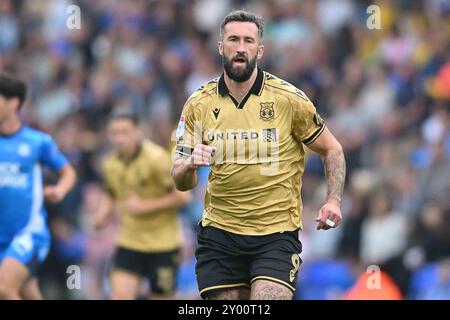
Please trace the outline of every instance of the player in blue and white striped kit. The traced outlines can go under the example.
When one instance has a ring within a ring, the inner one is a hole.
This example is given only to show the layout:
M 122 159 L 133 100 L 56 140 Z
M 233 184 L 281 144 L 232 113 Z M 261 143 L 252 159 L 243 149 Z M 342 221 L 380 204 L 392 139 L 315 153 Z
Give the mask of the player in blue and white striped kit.
M 47 215 L 43 205 L 44 197 L 53 202 L 60 202 L 74 185 L 76 178 L 75 171 L 64 156 L 58 149 L 54 141 L 49 135 L 26 126 L 21 123 L 18 115 L 26 95 L 26 87 L 24 83 L 7 75 L 0 74 L 0 299 L 40 299 L 41 296 L 35 274 L 38 266 L 46 258 L 50 245 L 50 234 L 47 224 Z M 43 164 L 59 173 L 59 179 L 56 185 L 43 188 L 42 169 Z

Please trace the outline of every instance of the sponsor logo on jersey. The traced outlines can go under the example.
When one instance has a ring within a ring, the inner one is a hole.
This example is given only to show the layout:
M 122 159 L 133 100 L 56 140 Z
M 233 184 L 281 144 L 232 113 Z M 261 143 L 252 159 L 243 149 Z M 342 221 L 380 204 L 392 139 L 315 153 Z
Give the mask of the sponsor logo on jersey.
M 19 156 L 24 157 L 28 157 L 31 153 L 31 149 L 29 145 L 24 143 L 21 143 L 19 146 L 17 151 Z

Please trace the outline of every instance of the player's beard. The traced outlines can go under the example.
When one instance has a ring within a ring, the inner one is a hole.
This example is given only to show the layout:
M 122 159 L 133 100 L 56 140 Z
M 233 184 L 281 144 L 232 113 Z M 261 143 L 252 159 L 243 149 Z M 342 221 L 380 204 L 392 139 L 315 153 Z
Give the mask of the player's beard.
M 238 55 L 232 59 L 228 59 L 223 53 L 222 58 L 222 62 L 226 73 L 229 78 L 237 82 L 244 82 L 248 80 L 251 76 L 256 66 L 257 58 L 257 54 L 253 59 L 249 60 L 243 55 Z M 241 59 L 245 61 L 245 68 L 239 68 L 233 67 L 233 63 L 235 59 Z

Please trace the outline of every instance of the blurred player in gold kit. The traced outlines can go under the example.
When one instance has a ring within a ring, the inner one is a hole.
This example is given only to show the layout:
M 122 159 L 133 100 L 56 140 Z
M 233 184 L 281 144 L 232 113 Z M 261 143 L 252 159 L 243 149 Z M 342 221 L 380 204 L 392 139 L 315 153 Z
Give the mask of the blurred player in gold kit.
M 171 160 L 168 151 L 152 142 L 143 138 L 136 115 L 122 112 L 113 114 L 108 124 L 108 137 L 115 150 L 105 158 L 103 166 L 106 193 L 95 222 L 97 228 L 104 227 L 116 204 L 120 219 L 120 228 L 111 277 L 112 299 L 134 299 L 138 297 L 142 279 L 146 278 L 150 281 L 152 292 L 151 298 L 158 299 L 169 298 L 174 294 L 176 272 L 178 267 L 179 251 L 181 240 L 181 232 L 178 219 L 178 207 L 189 203 L 189 194 L 176 190 L 170 175 Z

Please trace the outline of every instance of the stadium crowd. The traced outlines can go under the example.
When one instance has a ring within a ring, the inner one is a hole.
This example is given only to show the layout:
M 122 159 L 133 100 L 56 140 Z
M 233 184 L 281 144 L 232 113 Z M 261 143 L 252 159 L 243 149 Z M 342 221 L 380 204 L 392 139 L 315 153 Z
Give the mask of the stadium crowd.
M 450 2 L 446 0 L 419 1 L 281 0 L 254 1 L 232 0 L 104 0 L 92 1 L 44 0 L 32 1 L 0 0 L 0 69 L 17 75 L 29 84 L 31 92 L 22 114 L 26 122 L 53 135 L 78 172 L 77 186 L 59 206 L 48 205 L 53 239 L 52 250 L 39 275 L 45 298 L 76 298 L 100 299 L 109 297 L 109 288 L 106 279 L 117 223 L 99 232 L 91 227 L 91 219 L 97 209 L 102 188 L 101 161 L 108 148 L 105 132 L 106 121 L 112 110 L 131 108 L 140 115 L 146 135 L 156 142 L 168 148 L 173 144 L 173 133 L 186 98 L 205 82 L 220 75 L 222 67 L 217 48 L 220 20 L 233 8 L 246 8 L 265 17 L 265 56 L 262 61 L 262 68 L 290 82 L 306 93 L 344 147 L 347 163 L 348 176 L 343 206 L 344 224 L 335 230 L 324 232 L 315 231 L 315 214 L 325 196 L 322 163 L 316 155 L 308 158 L 303 182 L 304 229 L 300 237 L 304 247 L 296 299 L 342 299 L 368 266 L 379 266 L 399 289 L 402 297 L 410 299 L 450 299 Z M 176 297 L 197 299 L 198 295 L 194 274 L 196 222 L 200 219 L 208 169 L 201 169 L 199 186 L 194 190 L 192 203 L 180 212 L 184 238 Z M 82 283 L 80 290 L 68 290 L 66 285 L 68 265 L 81 265 Z M 81 29 L 67 29 L 67 7 L 73 3 L 81 7 Z M 367 8 L 374 3 L 380 8 L 381 29 L 369 29 Z

